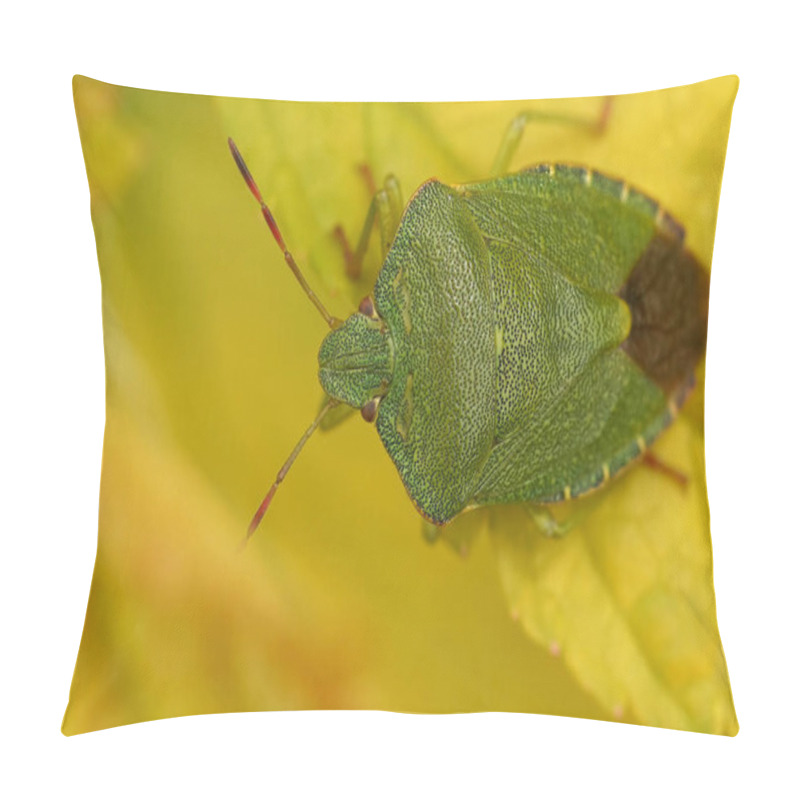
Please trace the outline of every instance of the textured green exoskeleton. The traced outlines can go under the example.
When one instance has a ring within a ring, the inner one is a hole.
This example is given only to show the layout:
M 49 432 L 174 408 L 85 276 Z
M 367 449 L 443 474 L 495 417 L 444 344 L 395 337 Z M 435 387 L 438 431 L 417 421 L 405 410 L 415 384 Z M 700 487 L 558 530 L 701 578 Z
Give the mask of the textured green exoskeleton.
M 443 525 L 467 507 L 523 501 L 550 503 L 575 497 L 603 483 L 639 455 L 671 421 L 693 381 L 693 370 L 705 347 L 708 288 L 707 275 L 683 246 L 683 230 L 656 203 L 620 182 L 582 168 L 546 164 L 513 175 L 454 188 L 432 180 L 421 187 L 409 203 L 374 287 L 374 315 L 358 312 L 327 336 L 320 351 L 320 381 L 328 396 L 357 407 L 380 397 L 375 425 L 416 507 L 430 521 Z
M 301 447 L 329 410 L 341 402 L 359 409 L 376 428 L 414 504 L 427 520 L 441 526 L 469 507 L 526 501 L 543 505 L 571 499 L 599 486 L 639 456 L 674 418 L 693 382 L 694 369 L 705 350 L 709 276 L 684 247 L 682 227 L 654 201 L 620 181 L 578 166 L 544 165 L 478 183 L 451 187 L 431 179 L 408 202 L 389 246 L 372 294 L 345 323 L 329 316 L 300 275 L 235 145 L 233 154 L 289 264 L 332 328 L 319 351 L 319 380 L 329 400 L 280 472 L 251 525 L 252 532 Z M 364 232 L 368 232 L 375 218 L 375 201 Z M 385 208 L 395 198 L 384 192 Z

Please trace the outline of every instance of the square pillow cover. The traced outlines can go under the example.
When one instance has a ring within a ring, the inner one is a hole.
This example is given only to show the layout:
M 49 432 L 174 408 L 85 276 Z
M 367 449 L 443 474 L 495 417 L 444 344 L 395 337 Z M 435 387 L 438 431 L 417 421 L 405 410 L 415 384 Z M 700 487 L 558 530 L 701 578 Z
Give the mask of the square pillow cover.
M 178 715 L 296 709 L 372 709 L 427 713 L 507 711 L 565 715 L 728 735 L 739 730 L 716 619 L 703 440 L 703 383 L 709 278 L 718 201 L 737 77 L 635 95 L 539 101 L 454 103 L 308 103 L 209 97 L 126 88 L 76 76 L 73 93 L 89 183 L 102 286 L 107 399 L 96 566 L 63 729 L 67 735 Z

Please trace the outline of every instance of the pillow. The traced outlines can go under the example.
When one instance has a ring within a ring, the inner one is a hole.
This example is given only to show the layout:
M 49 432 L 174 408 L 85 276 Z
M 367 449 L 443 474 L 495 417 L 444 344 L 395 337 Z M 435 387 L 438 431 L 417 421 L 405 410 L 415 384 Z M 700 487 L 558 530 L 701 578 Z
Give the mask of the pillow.
M 73 90 L 89 183 L 102 284 L 107 393 L 97 560 L 63 731 L 66 735 L 179 715 L 281 709 L 375 709 L 430 713 L 509 711 L 567 715 L 735 736 L 738 727 L 716 619 L 703 445 L 703 379 L 708 277 L 728 131 L 738 78 L 726 77 L 678 88 L 626 96 L 538 101 L 427 104 L 278 102 L 163 93 L 115 86 L 76 76 Z M 276 492 L 273 481 L 304 433 L 331 406 Z M 272 502 L 245 547 L 247 527 L 265 496 Z M 310 289 L 304 292 L 277 242 L 282 238 Z

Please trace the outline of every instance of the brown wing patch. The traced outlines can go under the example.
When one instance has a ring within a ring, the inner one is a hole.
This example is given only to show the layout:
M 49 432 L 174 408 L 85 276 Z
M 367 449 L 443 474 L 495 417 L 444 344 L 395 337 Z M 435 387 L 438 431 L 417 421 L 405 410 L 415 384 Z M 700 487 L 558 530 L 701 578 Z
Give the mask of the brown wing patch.
M 619 294 L 631 310 L 632 322 L 631 333 L 621 347 L 668 396 L 691 379 L 695 366 L 705 352 L 708 310 L 709 276 L 692 255 L 682 247 L 680 240 L 661 232 L 656 234 L 637 263 Z

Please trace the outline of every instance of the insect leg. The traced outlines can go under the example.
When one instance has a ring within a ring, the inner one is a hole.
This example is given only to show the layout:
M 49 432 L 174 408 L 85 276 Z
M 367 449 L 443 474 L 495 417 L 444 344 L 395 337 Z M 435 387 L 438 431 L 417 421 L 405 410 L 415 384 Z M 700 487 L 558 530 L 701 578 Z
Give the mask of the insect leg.
M 382 257 L 386 256 L 399 226 L 404 208 L 404 204 L 399 182 L 394 175 L 390 174 L 385 178 L 383 192 L 386 198 L 386 205 L 379 210 L 379 221 L 381 237 Z
M 529 516 L 543 536 L 556 539 L 564 537 L 567 533 L 583 524 L 594 512 L 605 498 L 602 492 L 591 492 L 566 503 L 560 503 L 554 506 L 525 503 L 525 508 Z
M 572 518 L 559 522 L 552 513 L 546 506 L 539 506 L 528 503 L 525 506 L 527 512 L 543 536 L 547 538 L 562 538 L 574 527 L 575 523 Z
M 612 97 L 606 97 L 598 115 L 590 118 L 576 115 L 533 111 L 522 112 L 513 119 L 505 133 L 490 173 L 490 177 L 497 177 L 507 172 L 511 161 L 520 143 L 524 130 L 528 124 L 542 122 L 569 125 L 575 125 L 586 128 L 589 132 L 598 134 L 604 131 L 610 113 Z
M 343 250 L 347 275 L 352 280 L 357 281 L 361 276 L 363 261 L 367 251 L 373 229 L 377 220 L 381 241 L 382 259 L 386 255 L 396 232 L 403 209 L 402 197 L 398 180 L 392 175 L 388 175 L 384 182 L 384 187 L 374 193 L 355 251 L 351 249 L 345 233 L 340 225 L 333 231 Z M 371 183 L 370 177 L 367 183 Z
M 424 540 L 430 544 L 436 543 L 440 537 L 441 532 L 441 528 L 435 525 L 427 520 L 423 519 L 421 523 L 422 527 L 422 533 Z
M 464 559 L 468 556 L 478 536 L 483 532 L 486 527 L 488 519 L 484 512 L 476 509 L 465 510 L 445 526 L 438 526 L 424 519 L 422 528 L 424 537 L 428 543 L 433 544 L 439 541 L 448 546 Z
M 685 488 L 688 483 L 688 479 L 686 475 L 668 464 L 662 461 L 649 450 L 644 453 L 642 460 L 642 464 L 652 469 L 665 475 L 677 483 L 681 488 Z
M 333 232 L 334 236 L 342 249 L 345 263 L 345 271 L 348 278 L 354 282 L 360 280 L 363 257 L 363 251 L 358 259 L 350 246 L 346 233 L 341 225 L 337 225 Z M 364 243 L 363 249 L 365 253 L 371 231 L 374 226 L 376 210 L 374 198 L 370 204 L 358 246 L 357 252 L 361 250 L 362 241 Z

